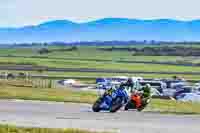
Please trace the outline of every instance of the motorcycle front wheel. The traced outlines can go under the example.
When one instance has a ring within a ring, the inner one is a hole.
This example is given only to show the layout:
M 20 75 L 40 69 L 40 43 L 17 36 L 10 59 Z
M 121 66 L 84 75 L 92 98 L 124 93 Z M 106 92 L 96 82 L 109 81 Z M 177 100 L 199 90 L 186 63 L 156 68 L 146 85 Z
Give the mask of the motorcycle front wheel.
M 100 98 L 98 98 L 94 104 L 93 103 L 92 110 L 95 112 L 99 112 L 101 110 L 100 106 L 102 103 L 102 99 Z

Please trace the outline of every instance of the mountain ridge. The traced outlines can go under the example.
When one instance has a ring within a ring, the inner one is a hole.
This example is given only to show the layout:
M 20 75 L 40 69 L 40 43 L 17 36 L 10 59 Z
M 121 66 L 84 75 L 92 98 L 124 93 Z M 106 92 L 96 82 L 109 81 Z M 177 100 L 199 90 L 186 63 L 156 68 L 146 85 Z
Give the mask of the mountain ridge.
M 145 40 L 168 41 L 200 41 L 200 19 L 192 20 L 188 21 L 184 21 L 172 19 L 155 19 L 151 20 L 139 19 L 115 18 L 103 18 L 105 19 L 100 19 L 93 21 L 78 23 L 72 21 L 66 20 L 58 20 L 48 21 L 40 24 L 14 28 L 0 28 L 0 43 L 20 43 L 43 42 L 54 42 L 58 41 L 62 42 L 83 41 L 96 41 L 94 40 L 103 41 L 110 41 L 114 40 L 125 41 L 134 40 L 138 41 Z

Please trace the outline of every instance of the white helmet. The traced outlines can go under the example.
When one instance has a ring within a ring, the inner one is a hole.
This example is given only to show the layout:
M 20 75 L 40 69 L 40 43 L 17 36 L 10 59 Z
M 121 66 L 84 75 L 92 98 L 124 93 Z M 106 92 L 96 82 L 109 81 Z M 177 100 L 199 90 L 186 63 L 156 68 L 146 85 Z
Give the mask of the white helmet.
M 150 84 L 146 84 L 145 87 L 151 88 L 151 85 Z

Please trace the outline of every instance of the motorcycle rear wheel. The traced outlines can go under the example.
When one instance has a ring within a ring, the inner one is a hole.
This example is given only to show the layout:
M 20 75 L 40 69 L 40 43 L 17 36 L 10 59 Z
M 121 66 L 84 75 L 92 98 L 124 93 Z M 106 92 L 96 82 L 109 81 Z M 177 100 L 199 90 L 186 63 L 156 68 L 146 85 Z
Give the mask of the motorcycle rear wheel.
M 136 109 L 136 105 L 134 101 L 133 102 L 132 100 L 128 102 L 125 106 L 124 110 L 126 111 L 130 109 Z
M 144 102 L 141 107 L 140 106 L 137 110 L 140 112 L 145 109 L 145 107 L 149 104 L 145 102 Z
M 122 104 L 122 98 L 118 97 L 117 97 L 115 101 L 113 103 L 110 109 L 110 112 L 114 113 L 118 111 L 123 105 Z

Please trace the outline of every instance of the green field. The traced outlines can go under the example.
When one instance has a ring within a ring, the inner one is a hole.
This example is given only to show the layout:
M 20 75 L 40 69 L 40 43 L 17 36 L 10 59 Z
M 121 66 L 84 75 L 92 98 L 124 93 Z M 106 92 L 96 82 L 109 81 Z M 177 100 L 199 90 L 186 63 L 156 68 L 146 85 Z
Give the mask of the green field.
M 36 52 L 41 48 L 20 48 L 0 49 L 0 64 L 3 65 L 8 64 L 12 65 L 17 64 L 27 64 L 37 66 L 44 66 L 60 68 L 93 68 L 98 69 L 121 70 L 137 71 L 148 72 L 200 72 L 200 67 L 184 66 L 156 64 L 134 63 L 130 63 L 118 62 L 121 61 L 136 61 L 157 62 L 161 62 L 184 63 L 193 63 L 195 64 L 200 63 L 200 57 L 191 57 L 169 56 L 132 56 L 132 53 L 127 51 L 100 51 L 96 49 L 100 47 L 92 46 L 79 46 L 77 51 L 72 51 L 58 52 L 54 52 L 47 54 L 41 55 Z M 98 73 L 92 72 L 94 73 L 74 72 L 48 72 L 44 71 L 42 74 L 46 75 L 59 77 L 61 76 L 65 77 L 69 76 L 73 77 L 78 76 L 95 76 L 93 77 L 106 76 L 124 75 L 133 76 L 143 76 L 146 78 L 169 78 L 175 75 L 157 74 L 130 74 L 126 73 L 122 74 L 114 73 Z M 195 80 L 200 80 L 200 75 L 178 75 L 186 79 Z M 57 47 L 47 47 L 51 50 L 56 49 L 69 48 L 67 47 Z M 19 57 L 2 57 L 4 56 L 23 56 L 27 58 Z M 30 72 L 37 75 L 42 73 L 34 72 Z M 196 46 L 188 46 L 186 47 L 198 47 Z M 143 46 L 135 46 L 138 47 L 145 47 Z M 134 47 L 133 45 L 128 47 Z M 152 45 L 148 47 L 153 47 Z M 4 70 L 0 72 L 5 72 Z
M 81 81 L 93 81 L 90 83 L 95 83 L 96 78 L 99 77 L 105 77 L 122 76 L 131 76 L 129 77 L 140 76 L 146 78 L 144 79 L 158 78 L 156 79 L 163 78 L 171 78 L 175 75 L 171 74 L 136 74 L 122 73 L 124 74 L 116 73 L 101 73 L 89 72 L 91 73 L 83 72 L 50 72 L 44 71 L 41 73 L 42 72 L 32 71 L 11 71 L 1 70 L 0 73 L 12 73 L 17 75 L 18 73 L 23 72 L 21 73 L 26 73 L 32 75 L 43 75 L 51 77 L 54 79 L 61 79 L 61 77 L 66 78 L 72 78 L 77 79 Z M 198 82 L 200 79 L 200 75 L 187 75 L 179 74 L 175 76 L 177 76 L 181 77 L 187 80 L 192 80 L 196 82 Z M 80 77 L 89 77 L 89 79 L 85 79 Z
M 44 66 L 60 68 L 91 68 L 102 69 L 121 70 L 142 71 L 147 72 L 190 72 L 198 72 L 200 71 L 200 67 L 183 66 L 167 65 L 152 64 L 136 63 L 125 63 L 107 62 L 102 62 L 90 61 L 68 60 L 48 59 L 44 59 L 26 58 L 19 58 L 11 57 L 13 58 L 7 57 L 0 57 L 0 63 L 3 64 L 31 64 L 39 66 Z
M 72 58 L 76 59 L 80 61 L 82 59 L 99 59 L 111 61 L 121 60 L 134 61 L 150 61 L 167 62 L 165 61 L 174 62 L 183 62 L 200 63 L 200 58 L 198 57 L 190 57 L 170 56 L 132 56 L 132 53 L 127 51 L 100 51 L 96 49 L 100 47 L 88 47 L 90 46 L 81 47 L 79 46 L 77 51 L 56 52 L 54 52 L 48 54 L 40 55 L 36 52 L 40 49 L 38 48 L 23 48 L 4 49 L 0 49 L 0 56 L 28 56 L 26 57 L 35 56 L 40 57 L 59 58 Z M 48 49 L 58 49 L 67 48 L 69 47 L 48 47 Z M 138 47 L 140 46 L 136 46 L 134 47 Z

